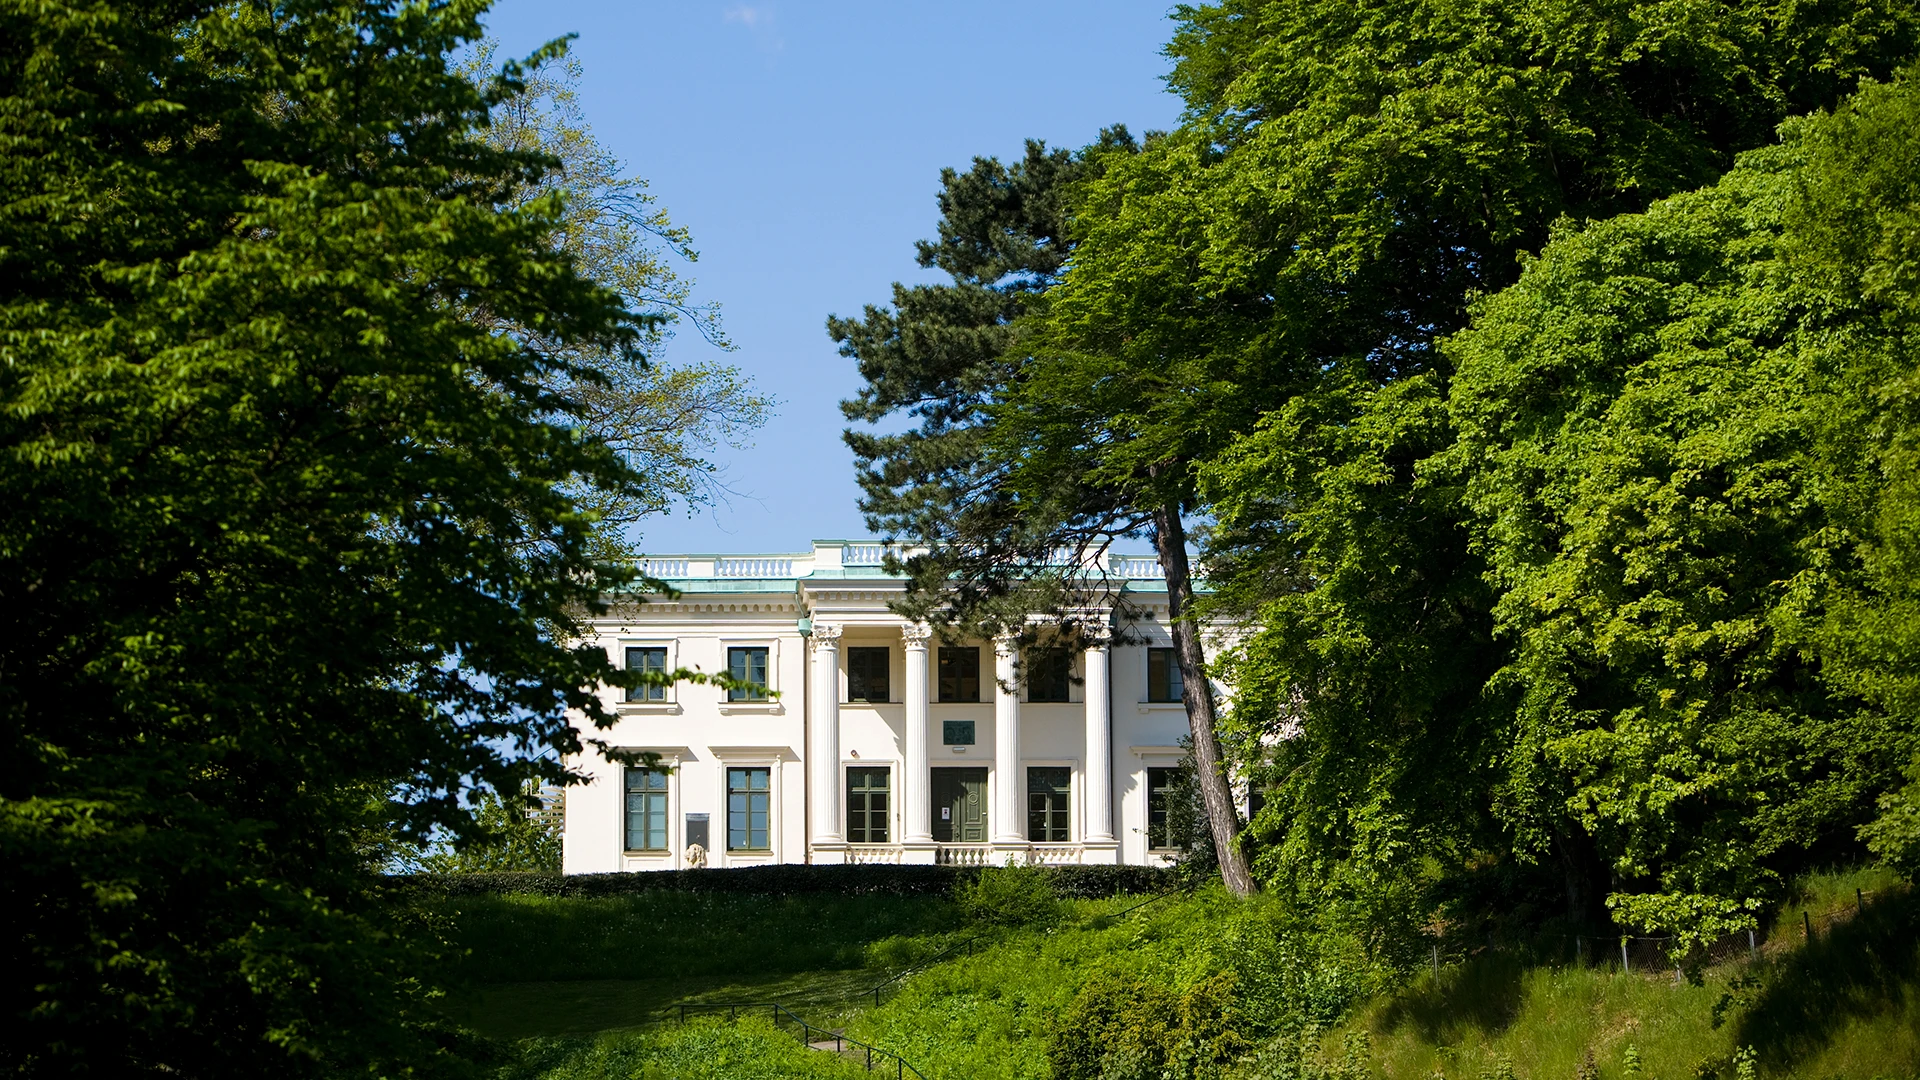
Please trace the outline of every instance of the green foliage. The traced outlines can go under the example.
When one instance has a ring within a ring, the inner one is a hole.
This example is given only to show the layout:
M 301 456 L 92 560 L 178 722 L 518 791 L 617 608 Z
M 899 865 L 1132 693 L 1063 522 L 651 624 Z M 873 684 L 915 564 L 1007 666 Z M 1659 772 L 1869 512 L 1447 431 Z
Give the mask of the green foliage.
M 575 875 L 516 873 L 396 876 L 389 881 L 398 888 L 438 897 L 501 895 L 596 898 L 674 891 L 779 897 L 809 894 L 926 896 L 949 897 L 957 886 L 981 872 L 976 868 L 917 865 L 860 865 L 776 864 L 752 867 Z M 1045 868 L 1050 889 L 1061 898 L 1088 899 L 1161 892 L 1177 886 L 1178 877 L 1163 868 L 1135 865 L 1082 865 Z
M 607 716 L 595 689 L 631 678 L 567 637 L 625 575 L 594 558 L 592 519 L 568 494 L 585 487 L 643 499 L 646 483 L 613 452 L 556 422 L 573 404 L 550 389 L 593 381 L 577 358 L 636 349 L 658 321 L 584 275 L 556 243 L 567 209 L 557 193 L 512 201 L 558 163 L 479 137 L 487 117 L 521 91 L 522 65 L 476 83 L 449 68 L 448 57 L 479 34 L 483 3 L 337 5 L 296 3 L 0 4 L 0 672 L 5 768 L 0 845 L 15 950 L 8 968 L 9 1031 L 0 1063 L 11 1074 L 425 1075 L 458 1069 L 463 1044 L 434 1033 L 421 957 L 437 947 L 372 885 L 379 837 L 470 831 L 459 793 L 471 785 L 512 792 L 531 776 L 555 783 Z M 551 351 L 491 327 L 538 327 Z
M 970 879 L 963 880 L 956 885 L 955 898 L 962 913 L 972 921 L 987 926 L 1013 927 L 1044 926 L 1056 921 L 1061 912 L 1059 899 L 1053 888 L 1050 871 L 1039 866 L 1010 865 L 1005 867 L 988 867 Z
M 458 874 L 530 872 L 556 874 L 560 873 L 562 820 L 558 813 L 528 813 L 531 808 L 511 805 L 490 789 L 473 794 L 470 807 L 474 821 L 474 833 L 463 842 L 446 842 L 431 848 L 417 860 L 419 871 L 437 874 Z
M 523 1046 L 520 1059 L 498 1073 L 499 1080 L 732 1080 L 749 1075 L 757 1080 L 807 1080 L 868 1075 L 864 1068 L 836 1055 L 807 1049 L 788 1031 L 776 1030 L 770 1021 L 756 1016 L 729 1023 L 707 1021 L 660 1032 L 608 1034 L 592 1040 L 540 1040 Z
M 1089 979 L 1049 1035 L 1047 1050 L 1054 1080 L 1185 1080 L 1198 1076 L 1211 1076 L 1246 1050 L 1247 1043 L 1241 1031 L 1233 977 L 1222 973 L 1179 991 L 1157 980 L 1104 973 Z

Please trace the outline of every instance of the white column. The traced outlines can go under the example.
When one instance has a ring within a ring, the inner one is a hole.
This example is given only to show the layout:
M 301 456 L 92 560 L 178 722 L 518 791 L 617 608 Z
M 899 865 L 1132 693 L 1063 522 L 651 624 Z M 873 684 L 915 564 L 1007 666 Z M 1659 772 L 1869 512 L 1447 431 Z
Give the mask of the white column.
M 1020 709 L 1017 662 L 1019 651 L 1017 636 L 1002 635 L 995 637 L 995 801 L 992 826 L 994 844 L 1025 844 L 1023 801 L 1025 780 L 1020 749 Z
M 1112 712 L 1110 688 L 1110 641 L 1104 636 L 1089 638 L 1085 651 L 1085 790 L 1086 822 L 1083 838 L 1086 843 L 1109 844 L 1113 842 L 1111 786 L 1112 768 Z
M 930 768 L 928 755 L 930 683 L 929 674 L 929 646 L 930 628 L 923 624 L 910 624 L 903 629 L 906 681 L 904 705 L 905 765 L 897 786 L 904 819 L 902 838 L 905 844 L 931 844 Z
M 811 755 L 813 843 L 839 846 L 842 842 L 839 795 L 840 769 L 838 644 L 842 628 L 837 625 L 816 623 L 812 630 L 814 700 Z

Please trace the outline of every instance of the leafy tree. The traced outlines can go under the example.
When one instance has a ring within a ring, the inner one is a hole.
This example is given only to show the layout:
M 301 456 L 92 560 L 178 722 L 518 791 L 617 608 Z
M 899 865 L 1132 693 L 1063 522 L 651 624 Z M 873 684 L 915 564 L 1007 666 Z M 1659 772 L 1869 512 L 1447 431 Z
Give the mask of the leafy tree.
M 587 379 L 556 372 L 547 386 L 571 402 L 565 419 L 626 457 L 628 464 L 648 477 L 648 486 L 638 494 L 581 489 L 576 496 L 599 515 L 598 538 L 608 554 L 631 554 L 630 528 L 645 517 L 666 511 L 677 501 L 692 509 L 725 496 L 711 452 L 722 446 L 738 448 L 769 417 L 774 399 L 754 389 L 738 368 L 719 363 L 667 364 L 658 358 L 677 324 L 690 325 L 706 342 L 729 349 L 715 304 L 694 304 L 692 283 L 676 271 L 672 259 L 698 260 L 688 230 L 675 224 L 653 196 L 591 132 L 578 100 L 579 62 L 570 56 L 525 73 L 525 91 L 497 105 L 478 136 L 495 149 L 546 154 L 559 166 L 515 187 L 503 202 L 514 209 L 551 195 L 563 196 L 565 211 L 552 241 L 587 276 L 620 294 L 631 310 L 652 316 L 642 329 L 640 348 L 618 350 L 584 343 L 555 341 L 538 327 L 505 323 L 493 316 L 489 323 L 539 348 L 572 350 L 572 360 L 595 373 Z M 494 72 L 496 47 L 482 42 L 460 66 L 461 74 L 482 86 Z
M 1623 922 L 1699 940 L 1753 925 L 1755 909 L 1777 897 L 1785 875 L 1845 846 L 1917 748 L 1909 667 L 1885 652 L 1881 619 L 1911 604 L 1904 452 L 1914 426 L 1894 389 L 1912 372 L 1916 307 L 1897 292 L 1912 255 L 1900 250 L 1916 184 L 1915 85 L 1867 88 L 1834 113 L 1787 124 L 1783 146 L 1752 152 L 1717 185 L 1554 239 L 1514 286 L 1481 305 L 1472 328 L 1446 346 L 1459 365 L 1448 407 L 1459 441 L 1429 466 L 1460 478 L 1476 548 L 1497 591 L 1496 628 L 1514 647 L 1492 687 L 1515 711 L 1495 772 L 1495 808 L 1523 855 L 1572 830 L 1590 839 L 1615 881 L 1608 903 Z M 1883 828 L 1897 833 L 1901 809 L 1892 795 Z
M 477 86 L 449 67 L 448 56 L 480 33 L 478 0 L 399 5 L 126 3 L 0 4 L 0 14 L 0 668 L 0 844 L 10 936 L 4 1066 L 12 1074 L 324 1075 L 446 1071 L 459 1065 L 453 1043 L 431 1034 L 418 948 L 380 900 L 364 837 L 471 828 L 458 795 L 469 784 L 514 791 L 525 778 L 566 779 L 558 762 L 514 754 L 539 745 L 579 751 L 607 719 L 593 688 L 638 680 L 562 637 L 624 577 L 593 557 L 593 519 L 568 493 L 590 488 L 644 501 L 645 483 L 614 451 L 561 423 L 577 406 L 557 389 L 591 382 L 587 358 L 640 348 L 657 322 L 585 275 L 557 239 L 568 222 L 560 194 L 513 201 L 558 163 L 543 153 L 491 145 L 476 133 L 522 86 L 519 64 Z M 486 320 L 538 330 L 542 343 L 492 331 Z
M 512 801 L 492 790 L 481 790 L 471 796 L 471 811 L 477 831 L 465 843 L 443 842 L 432 847 L 413 862 L 412 868 L 429 873 L 560 872 L 562 867 L 561 819 L 557 805 L 549 806 L 531 789 Z M 541 802 L 538 811 L 530 804 Z
M 1032 431 L 1047 431 L 1046 399 L 1080 402 L 1094 389 L 1111 401 L 1058 428 L 1058 443 L 1087 448 L 1076 469 L 1146 489 L 1154 461 L 1176 466 L 1181 499 L 1217 517 L 1207 550 L 1213 609 L 1261 626 L 1233 668 L 1236 726 L 1261 738 L 1290 734 L 1273 765 L 1266 870 L 1349 898 L 1437 861 L 1469 860 L 1502 839 L 1484 765 L 1500 746 L 1501 708 L 1479 692 L 1502 658 L 1477 555 L 1468 550 L 1459 489 L 1417 467 L 1453 441 L 1445 404 L 1452 363 L 1435 342 L 1466 324 L 1471 296 L 1507 286 L 1557 218 L 1605 218 L 1711 181 L 1786 116 L 1832 102 L 1862 74 L 1885 74 L 1913 47 L 1914 12 L 1866 3 L 1772 14 L 1760 5 L 1511 3 L 1349 5 L 1301 0 L 1247 0 L 1182 11 L 1173 82 L 1189 99 L 1189 120 L 1173 139 L 1107 171 L 1087 195 L 1074 269 L 1050 297 L 1051 340 L 1067 376 L 1028 378 Z M 1576 912 L 1592 912 L 1605 871 L 1577 833 L 1549 839 Z

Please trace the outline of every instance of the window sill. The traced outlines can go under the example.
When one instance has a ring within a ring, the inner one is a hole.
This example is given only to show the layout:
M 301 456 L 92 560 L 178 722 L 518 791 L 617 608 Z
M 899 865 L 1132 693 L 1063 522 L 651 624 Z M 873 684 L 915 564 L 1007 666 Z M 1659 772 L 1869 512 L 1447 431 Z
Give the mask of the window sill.
M 1171 702 L 1143 701 L 1138 703 L 1138 711 L 1142 713 L 1155 712 L 1184 711 L 1184 702 Z
M 738 713 L 743 714 L 777 714 L 785 711 L 779 702 L 740 702 L 721 702 L 718 707 L 718 711 L 724 714 Z
M 658 849 L 654 850 L 625 850 L 622 855 L 627 858 L 649 858 L 660 859 L 671 858 L 674 853 L 667 849 Z
M 618 704 L 616 712 L 623 715 L 667 715 L 678 714 L 683 711 L 677 702 L 667 701 L 665 702 L 622 702 Z
M 770 857 L 774 854 L 771 848 L 766 849 L 728 849 L 726 853 L 729 856 L 756 857 Z
M 875 701 L 864 699 L 857 699 L 839 702 L 842 707 L 852 706 L 867 706 L 871 707 L 897 705 L 902 704 L 902 702 L 896 701 Z

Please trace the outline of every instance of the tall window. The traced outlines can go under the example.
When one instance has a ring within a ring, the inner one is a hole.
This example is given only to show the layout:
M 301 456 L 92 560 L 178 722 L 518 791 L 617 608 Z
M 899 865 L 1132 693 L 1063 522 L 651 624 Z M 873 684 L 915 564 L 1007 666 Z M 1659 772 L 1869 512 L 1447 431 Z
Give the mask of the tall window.
M 667 787 L 668 777 L 664 771 L 640 768 L 630 768 L 625 771 L 626 808 L 625 847 L 631 851 L 667 851 L 668 811 Z
M 848 664 L 848 701 L 886 702 L 890 700 L 890 649 L 886 647 L 851 647 L 847 650 Z
M 1039 843 L 1060 843 L 1069 841 L 1070 769 L 1063 767 L 1031 767 L 1027 770 L 1028 788 L 1028 840 Z
M 1029 692 L 1028 700 L 1032 702 L 1068 702 L 1071 662 L 1070 653 L 1064 648 L 1035 648 L 1027 651 L 1026 657 Z
M 770 851 L 769 817 L 770 813 L 769 769 L 765 768 L 731 768 L 727 770 L 728 794 L 728 851 Z
M 888 842 L 890 813 L 890 770 L 885 767 L 854 767 L 847 770 L 848 842 L 879 844 Z
M 1147 773 L 1148 815 L 1148 844 L 1151 849 L 1167 850 L 1182 847 L 1174 835 L 1172 818 L 1170 812 L 1180 786 L 1180 770 L 1173 768 L 1148 768 Z
M 1148 701 L 1153 702 L 1178 702 L 1182 700 L 1183 687 L 1182 678 L 1175 650 L 1171 648 L 1149 648 L 1148 653 Z
M 636 647 L 626 649 L 625 665 L 628 670 L 632 670 L 663 674 L 666 669 L 666 649 L 662 647 Z M 666 686 L 662 684 L 651 684 L 627 689 L 625 701 L 634 702 L 663 702 L 666 698 Z
M 938 652 L 938 701 L 943 702 L 980 702 L 980 651 L 978 647 L 943 647 Z
M 768 681 L 768 649 L 764 647 L 734 647 L 728 649 L 728 672 L 732 678 L 756 684 L 751 687 L 735 687 L 728 690 L 728 701 L 766 701 Z

